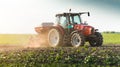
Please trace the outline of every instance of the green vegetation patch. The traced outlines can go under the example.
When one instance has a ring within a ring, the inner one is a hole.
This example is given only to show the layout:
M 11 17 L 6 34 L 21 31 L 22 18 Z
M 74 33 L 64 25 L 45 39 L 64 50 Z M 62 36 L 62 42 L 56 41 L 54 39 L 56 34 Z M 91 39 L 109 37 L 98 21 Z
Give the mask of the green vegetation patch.
M 21 45 L 28 44 L 29 41 L 32 36 L 35 36 L 35 34 L 0 34 L 0 45 Z M 120 45 L 120 33 L 103 33 L 102 36 L 103 34 L 103 39 L 104 43 L 102 44 L 107 45 L 109 44 L 114 45 Z
M 33 48 L 31 48 L 23 49 L 14 51 L 10 50 L 12 51 L 6 51 L 0 52 L 0 63 L 1 63 L 0 65 L 8 65 L 15 66 L 13 65 L 17 66 L 32 67 L 36 66 L 36 67 L 42 64 L 55 64 L 59 63 L 64 64 L 81 64 L 85 65 L 83 64 L 92 65 L 112 65 L 119 66 L 120 64 L 120 47 L 87 47 L 75 48 L 71 48 L 66 47 L 62 48 L 35 48 L 37 49 Z
M 104 33 L 102 34 L 103 36 L 104 44 L 109 44 L 114 45 L 112 44 L 116 45 L 115 44 L 119 45 L 120 43 L 120 33 Z
M 29 40 L 30 37 L 34 35 L 30 34 L 0 34 L 0 45 L 20 45 L 27 44 Z

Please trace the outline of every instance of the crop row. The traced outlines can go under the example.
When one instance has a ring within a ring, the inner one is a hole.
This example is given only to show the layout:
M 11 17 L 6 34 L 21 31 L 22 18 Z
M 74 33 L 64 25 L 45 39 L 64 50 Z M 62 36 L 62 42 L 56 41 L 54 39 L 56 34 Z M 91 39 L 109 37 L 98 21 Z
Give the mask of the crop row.
M 4 51 L 0 52 L 0 63 L 1 63 L 0 65 L 11 65 L 26 66 L 24 67 L 29 66 L 39 66 L 41 64 L 47 64 L 45 63 L 50 64 L 54 63 L 71 64 L 87 64 L 91 65 L 89 64 L 100 65 L 114 65 L 119 66 L 120 64 L 120 47 L 86 47 L 74 48 L 66 47 L 63 47 L 59 48 L 30 48 L 17 50 L 13 51 L 15 50 Z

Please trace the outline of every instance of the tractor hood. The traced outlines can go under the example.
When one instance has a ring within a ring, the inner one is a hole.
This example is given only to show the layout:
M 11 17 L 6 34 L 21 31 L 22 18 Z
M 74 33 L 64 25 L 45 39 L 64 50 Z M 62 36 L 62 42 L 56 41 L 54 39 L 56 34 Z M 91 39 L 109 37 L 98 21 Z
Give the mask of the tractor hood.
M 74 29 L 81 31 L 82 31 L 83 35 L 84 33 L 86 37 L 87 36 L 92 34 L 97 30 L 93 29 L 95 28 L 89 25 L 81 24 L 76 24 L 75 26 L 74 24 Z
M 75 28 L 73 29 L 82 30 L 85 28 L 95 28 L 89 25 L 81 24 L 77 24 L 73 27 Z

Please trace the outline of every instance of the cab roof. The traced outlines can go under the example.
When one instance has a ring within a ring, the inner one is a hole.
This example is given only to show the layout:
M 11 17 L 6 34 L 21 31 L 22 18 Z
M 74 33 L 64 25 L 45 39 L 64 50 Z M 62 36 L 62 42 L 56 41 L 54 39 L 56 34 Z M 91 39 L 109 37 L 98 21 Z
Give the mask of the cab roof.
M 56 14 L 56 16 L 62 16 L 73 15 L 79 15 L 81 13 L 62 13 L 60 14 Z
M 90 15 L 90 13 L 88 12 L 81 12 L 79 13 L 66 13 L 56 14 L 56 16 L 66 16 L 71 15 L 69 16 L 73 15 L 72 16 L 78 15 L 85 14 L 87 13 L 89 17 Z

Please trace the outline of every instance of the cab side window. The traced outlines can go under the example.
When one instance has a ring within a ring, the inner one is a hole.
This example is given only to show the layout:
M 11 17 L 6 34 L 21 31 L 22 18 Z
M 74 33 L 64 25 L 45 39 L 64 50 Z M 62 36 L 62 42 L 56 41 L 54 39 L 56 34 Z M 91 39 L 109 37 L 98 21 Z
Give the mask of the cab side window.
M 60 17 L 60 21 L 59 21 L 61 26 L 64 28 L 67 28 L 67 21 L 66 17 L 62 16 Z

